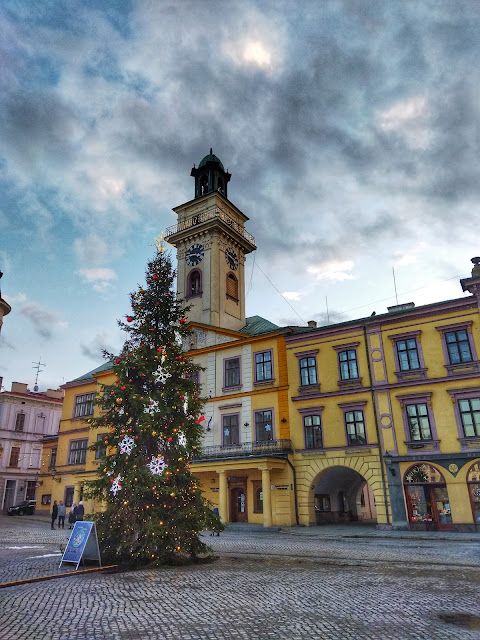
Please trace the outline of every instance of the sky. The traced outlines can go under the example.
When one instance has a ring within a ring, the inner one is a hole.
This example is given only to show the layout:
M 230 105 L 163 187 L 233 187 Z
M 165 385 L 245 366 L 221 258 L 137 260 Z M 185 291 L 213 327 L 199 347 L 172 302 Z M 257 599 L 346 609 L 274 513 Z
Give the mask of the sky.
M 247 315 L 262 315 L 278 325 L 338 322 L 385 312 L 388 306 L 412 301 L 419 305 L 463 296 L 458 278 L 470 276 L 472 257 L 480 254 L 478 231 L 480 219 L 480 3 L 476 0 L 367 0 L 217 0 L 2 0 L 0 7 L 0 261 L 2 297 L 13 306 L 0 334 L 0 375 L 7 390 L 13 380 L 35 385 L 35 362 L 45 363 L 39 376 L 39 389 L 54 388 L 102 364 L 102 347 L 115 353 L 125 341 L 116 321 L 129 314 L 129 293 L 144 282 L 145 263 L 153 256 L 153 239 L 177 220 L 172 208 L 194 198 L 194 181 L 189 172 L 212 149 L 232 175 L 228 198 L 249 217 L 246 229 L 255 236 L 257 249 L 246 262 Z

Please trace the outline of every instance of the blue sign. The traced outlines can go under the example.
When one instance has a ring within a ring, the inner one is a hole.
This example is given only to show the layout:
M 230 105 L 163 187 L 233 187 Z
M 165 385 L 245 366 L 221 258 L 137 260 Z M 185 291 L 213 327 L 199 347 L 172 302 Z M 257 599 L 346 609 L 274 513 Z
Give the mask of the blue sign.
M 100 555 L 95 526 L 95 522 L 77 521 L 74 526 L 66 548 L 59 566 L 64 562 L 76 564 L 76 570 L 82 559 L 96 560 L 101 567 Z

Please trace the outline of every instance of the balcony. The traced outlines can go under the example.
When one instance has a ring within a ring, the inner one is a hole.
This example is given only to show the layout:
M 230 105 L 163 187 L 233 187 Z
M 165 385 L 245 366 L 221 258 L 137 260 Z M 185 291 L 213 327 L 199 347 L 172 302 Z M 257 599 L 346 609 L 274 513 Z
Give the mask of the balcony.
M 221 220 L 229 227 L 235 231 L 252 245 L 256 247 L 254 237 L 246 231 L 244 227 L 235 221 L 225 212 L 220 207 L 216 206 L 215 207 L 193 216 L 166 229 L 165 238 L 168 241 L 170 237 L 180 232 L 194 227 L 206 222 L 213 220 Z
M 194 462 L 216 459 L 259 457 L 269 456 L 284 457 L 292 450 L 290 440 L 282 439 L 274 440 L 250 442 L 235 445 L 217 446 L 210 446 L 204 447 L 194 456 Z

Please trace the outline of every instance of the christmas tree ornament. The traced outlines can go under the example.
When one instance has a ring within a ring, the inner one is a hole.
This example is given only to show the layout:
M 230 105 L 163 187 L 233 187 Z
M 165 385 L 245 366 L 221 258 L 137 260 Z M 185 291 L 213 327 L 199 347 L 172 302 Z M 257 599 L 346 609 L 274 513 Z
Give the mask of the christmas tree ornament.
M 163 456 L 160 456 L 152 458 L 151 462 L 146 465 L 150 470 L 152 474 L 157 475 L 162 474 L 165 469 L 167 465 L 166 464 Z

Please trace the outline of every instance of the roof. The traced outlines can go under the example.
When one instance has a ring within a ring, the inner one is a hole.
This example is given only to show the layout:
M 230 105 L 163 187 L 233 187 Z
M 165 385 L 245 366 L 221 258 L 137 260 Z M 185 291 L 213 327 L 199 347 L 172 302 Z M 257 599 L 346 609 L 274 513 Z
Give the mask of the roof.
M 82 382 L 94 379 L 94 375 L 103 372 L 111 370 L 113 366 L 113 362 L 107 360 L 107 362 L 98 367 L 90 372 L 86 373 L 79 377 L 66 383 L 67 385 L 78 382 Z
M 210 149 L 210 153 L 204 157 L 201 161 L 198 166 L 199 168 L 204 166 L 205 165 L 209 162 L 213 162 L 219 164 L 222 170 L 224 171 L 224 168 L 222 163 L 219 158 L 212 153 L 212 149 Z
M 251 336 L 254 336 L 275 331 L 281 328 L 280 327 L 269 321 L 259 316 L 253 316 L 245 319 L 247 323 L 244 328 L 240 330 L 240 332 Z
M 32 400 L 38 400 L 51 402 L 59 404 L 63 404 L 63 398 L 56 398 L 40 393 L 35 393 L 31 392 L 25 393 L 14 391 L 5 391 L 1 393 L 1 396 L 12 396 L 31 399 Z
M 321 326 L 311 327 L 294 326 L 288 327 L 291 334 L 296 335 L 315 332 L 328 329 L 329 330 L 337 328 L 357 325 L 362 324 L 376 323 L 382 321 L 394 319 L 397 316 L 408 315 L 413 315 L 420 316 L 425 313 L 431 313 L 441 308 L 457 304 L 470 304 L 474 303 L 473 296 L 466 296 L 466 297 L 431 303 L 424 305 L 407 308 L 401 308 L 381 314 L 374 313 L 369 316 Z

